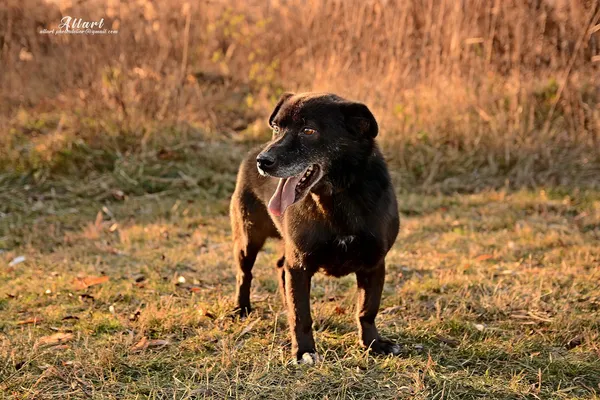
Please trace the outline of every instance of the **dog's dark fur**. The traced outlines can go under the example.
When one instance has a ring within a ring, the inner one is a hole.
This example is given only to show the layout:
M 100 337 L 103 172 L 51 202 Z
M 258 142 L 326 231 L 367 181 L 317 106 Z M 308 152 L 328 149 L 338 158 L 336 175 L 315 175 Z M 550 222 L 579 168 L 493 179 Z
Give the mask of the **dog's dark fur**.
M 250 152 L 241 165 L 230 208 L 237 279 L 236 302 L 242 317 L 250 311 L 251 271 L 258 252 L 268 237 L 284 238 L 284 253 L 277 264 L 281 294 L 287 306 L 293 353 L 297 360 L 302 360 L 305 353 L 315 356 L 310 307 L 310 284 L 312 275 L 320 270 L 329 275 L 339 277 L 352 273 L 356 274 L 358 286 L 357 318 L 360 343 L 378 353 L 398 353 L 398 346 L 379 336 L 375 324 L 384 282 L 386 255 L 395 241 L 399 228 L 397 203 L 385 161 L 374 140 L 379 127 L 372 114 L 364 104 L 347 101 L 333 94 L 293 94 L 282 95 L 269 120 L 269 124 L 276 131 L 272 140 L 265 146 Z M 300 174 L 312 164 L 323 175 L 300 200 L 283 210 L 268 206 L 280 179 Z

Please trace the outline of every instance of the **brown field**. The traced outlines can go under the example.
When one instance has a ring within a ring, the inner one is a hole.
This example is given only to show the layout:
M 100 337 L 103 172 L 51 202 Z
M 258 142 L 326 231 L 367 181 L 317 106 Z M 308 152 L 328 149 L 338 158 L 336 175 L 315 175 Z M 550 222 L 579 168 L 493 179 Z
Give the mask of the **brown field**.
M 477 1 L 185 1 L 75 1 L 3 0 L 0 13 L 0 398 L 167 399 L 234 398 L 597 399 L 600 395 L 600 6 L 599 0 Z M 312 288 L 317 346 L 325 361 L 310 369 L 290 364 L 286 318 L 279 299 L 273 268 L 278 253 L 273 241 L 258 258 L 252 295 L 257 310 L 244 322 L 231 318 L 234 279 L 227 212 L 238 163 L 249 146 L 269 139 L 266 117 L 282 91 L 331 91 L 369 104 L 381 124 L 380 144 L 389 162 L 403 220 L 399 239 L 387 258 L 389 267 L 379 323 L 384 335 L 404 345 L 401 357 L 373 357 L 357 346 L 353 317 L 354 285 L 352 277 L 335 280 L 319 276 Z M 38 31 L 55 28 L 63 15 L 95 20 L 102 18 L 115 35 L 45 35 Z

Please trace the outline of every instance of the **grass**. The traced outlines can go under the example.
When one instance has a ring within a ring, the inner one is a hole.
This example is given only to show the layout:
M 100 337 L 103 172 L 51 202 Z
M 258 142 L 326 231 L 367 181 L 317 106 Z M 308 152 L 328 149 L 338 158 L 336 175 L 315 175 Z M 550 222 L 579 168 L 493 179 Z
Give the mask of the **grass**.
M 409 1 L 402 3 L 370 1 L 199 2 L 10 0 L 0 11 L 0 186 L 0 398 L 135 398 L 245 398 L 584 399 L 600 397 L 600 99 L 596 80 L 600 66 L 600 9 L 597 1 L 554 2 Z M 271 241 L 258 258 L 252 295 L 256 311 L 243 322 L 231 317 L 234 281 L 227 212 L 238 162 L 251 143 L 267 140 L 265 121 L 281 91 L 329 91 L 367 103 L 381 124 L 380 141 L 389 160 L 403 218 L 400 236 L 388 257 L 388 272 L 379 324 L 384 335 L 403 344 L 401 357 L 373 357 L 357 346 L 353 314 L 355 293 L 353 277 L 336 280 L 317 277 L 312 290 L 317 346 L 325 361 L 311 369 L 290 365 L 288 332 L 273 271 L 279 245 Z M 55 28 L 63 16 L 100 18 L 119 35 L 40 35 L 39 28 Z
M 227 210 L 238 160 L 247 147 L 243 144 L 209 142 L 135 156 L 123 156 L 112 170 L 97 171 L 79 179 L 51 175 L 44 179 L 5 174 L 0 181 L 0 396 L 15 399 L 62 398 L 177 398 L 364 398 L 469 399 L 482 398 L 581 399 L 598 398 L 600 389 L 600 194 L 590 189 L 487 190 L 470 194 L 429 194 L 397 185 L 402 222 L 401 234 L 387 259 L 388 270 L 379 322 L 383 334 L 404 346 L 400 357 L 373 357 L 357 346 L 353 314 L 355 293 L 353 277 L 336 280 L 318 275 L 313 284 L 312 297 L 317 347 L 325 361 L 312 368 L 291 365 L 288 332 L 273 270 L 278 254 L 277 242 L 269 242 L 257 261 L 252 297 L 256 309 L 246 321 L 231 318 L 234 282 Z M 109 280 L 85 288 L 85 278 L 105 276 Z M 21 255 L 26 260 L 13 266 L 8 264 Z

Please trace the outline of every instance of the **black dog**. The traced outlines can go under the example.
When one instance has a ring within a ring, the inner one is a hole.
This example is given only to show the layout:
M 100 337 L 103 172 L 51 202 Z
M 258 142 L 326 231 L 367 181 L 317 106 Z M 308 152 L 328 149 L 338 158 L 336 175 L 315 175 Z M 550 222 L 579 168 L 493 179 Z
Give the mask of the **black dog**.
M 281 294 L 287 304 L 293 355 L 299 360 L 310 362 L 316 359 L 310 308 L 310 284 L 312 275 L 319 270 L 338 278 L 351 273 L 356 273 L 358 288 L 357 317 L 360 343 L 378 353 L 399 353 L 399 346 L 379 336 L 375 323 L 385 278 L 385 257 L 397 237 L 399 226 L 397 203 L 385 161 L 374 140 L 378 132 L 378 125 L 370 110 L 363 104 L 345 100 L 333 94 L 286 94 L 282 96 L 269 119 L 273 134 L 272 140 L 263 148 L 252 151 L 241 165 L 230 208 L 237 275 L 237 305 L 242 316 L 250 312 L 249 296 L 254 262 L 267 237 L 284 238 L 284 256 L 277 263 Z

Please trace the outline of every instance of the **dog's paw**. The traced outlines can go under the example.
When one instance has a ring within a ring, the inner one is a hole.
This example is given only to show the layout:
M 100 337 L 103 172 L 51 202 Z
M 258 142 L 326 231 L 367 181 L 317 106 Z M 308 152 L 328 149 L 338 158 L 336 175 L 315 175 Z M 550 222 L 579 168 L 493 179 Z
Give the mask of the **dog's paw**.
M 322 361 L 322 358 L 316 353 L 304 353 L 300 359 L 295 358 L 297 359 L 294 360 L 294 364 L 299 365 L 307 365 L 311 366 L 316 364 Z
M 383 338 L 379 338 L 371 343 L 369 347 L 372 352 L 377 354 L 388 355 L 396 355 L 400 354 L 401 350 L 401 346 L 394 342 Z

